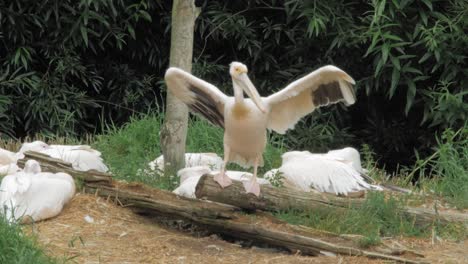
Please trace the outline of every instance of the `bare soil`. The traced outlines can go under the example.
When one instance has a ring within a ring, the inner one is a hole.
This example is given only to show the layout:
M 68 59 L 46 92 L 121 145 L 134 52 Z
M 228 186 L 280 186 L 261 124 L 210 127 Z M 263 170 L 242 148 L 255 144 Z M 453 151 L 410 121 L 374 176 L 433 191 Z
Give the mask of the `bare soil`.
M 296 255 L 279 249 L 258 247 L 254 246 L 244 247 L 239 243 L 230 243 L 215 235 L 196 232 L 182 231 L 172 228 L 153 217 L 147 217 L 136 214 L 128 208 L 123 208 L 110 201 L 92 195 L 79 193 L 58 217 L 23 227 L 28 234 L 36 236 L 38 242 L 45 249 L 46 253 L 59 259 L 67 259 L 72 263 L 292 263 L 296 264 L 307 263 L 392 263 L 387 261 L 369 259 L 364 257 L 336 256 L 332 257 L 324 256 L 315 257 Z M 440 241 L 434 244 L 428 239 L 398 238 L 393 241 L 424 254 L 428 263 L 468 263 L 468 245 L 466 241 L 460 242 Z

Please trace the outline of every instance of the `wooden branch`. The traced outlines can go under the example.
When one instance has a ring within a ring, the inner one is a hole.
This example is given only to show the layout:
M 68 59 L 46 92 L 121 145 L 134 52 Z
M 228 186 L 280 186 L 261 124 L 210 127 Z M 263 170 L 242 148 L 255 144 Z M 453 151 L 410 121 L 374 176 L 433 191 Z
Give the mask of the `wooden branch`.
M 418 260 L 412 260 L 368 250 L 362 250 L 354 246 L 349 241 L 344 245 L 339 245 L 330 240 L 318 239 L 314 232 L 305 227 L 300 227 L 288 224 L 273 217 L 269 214 L 260 212 L 254 215 L 245 214 L 239 208 L 232 206 L 209 201 L 184 198 L 167 191 L 149 188 L 139 184 L 125 184 L 114 181 L 114 186 L 103 186 L 93 183 L 85 184 L 85 191 L 97 195 L 114 199 L 119 205 L 132 208 L 146 212 L 186 219 L 203 226 L 211 231 L 242 239 L 248 239 L 288 249 L 294 252 L 299 251 L 304 254 L 311 255 L 317 255 L 324 251 L 345 255 L 360 256 L 390 260 L 406 263 L 423 263 Z
M 64 172 L 70 174 L 74 178 L 82 181 L 86 183 L 98 183 L 104 185 L 111 185 L 112 181 L 112 175 L 94 170 L 90 170 L 85 172 L 73 169 L 71 164 L 62 160 L 54 158 L 42 153 L 32 151 L 28 151 L 24 153 L 25 157 L 17 162 L 19 167 L 23 168 L 27 160 L 33 159 L 39 162 L 41 166 L 42 171 L 55 173 L 60 172 Z
M 233 181 L 233 185 L 223 189 L 214 181 L 212 176 L 208 175 L 203 175 L 196 186 L 196 197 L 199 198 L 232 205 L 242 208 L 252 210 L 258 209 L 272 211 L 293 209 L 306 210 L 313 210 L 319 208 L 331 208 L 334 210 L 345 210 L 351 206 L 357 206 L 362 205 L 364 199 L 355 199 L 343 198 L 324 193 L 320 194 L 313 192 L 304 192 L 287 188 L 277 188 L 265 185 L 261 186 L 261 196 L 257 197 L 251 194 L 246 193 L 242 184 L 240 181 Z M 404 213 L 410 217 L 414 217 L 417 225 L 425 225 L 430 224 L 437 220 L 443 223 L 456 222 L 460 222 L 468 224 L 468 216 L 460 213 L 438 212 L 428 209 L 412 207 L 404 207 Z

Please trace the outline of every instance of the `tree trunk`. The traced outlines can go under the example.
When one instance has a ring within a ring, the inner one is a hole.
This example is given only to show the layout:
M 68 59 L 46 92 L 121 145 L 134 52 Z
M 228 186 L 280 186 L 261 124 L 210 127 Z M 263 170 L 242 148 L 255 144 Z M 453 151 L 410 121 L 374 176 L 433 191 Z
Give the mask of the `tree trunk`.
M 261 188 L 261 194 L 258 198 L 251 194 L 246 193 L 241 182 L 233 180 L 233 185 L 223 189 L 214 181 L 212 176 L 208 175 L 204 175 L 200 179 L 196 187 L 196 197 L 200 199 L 207 199 L 211 201 L 227 204 L 246 209 L 253 210 L 257 209 L 273 211 L 293 209 L 306 210 L 314 210 L 320 208 L 331 208 L 334 210 L 346 210 L 351 206 L 358 206 L 362 204 L 364 200 L 360 199 L 341 198 L 330 194 L 309 192 L 304 192 L 287 188 L 278 188 L 263 185 Z M 460 222 L 468 226 L 468 215 L 454 212 L 437 212 L 431 209 L 412 207 L 405 207 L 402 209 L 404 214 L 415 219 L 416 224 L 424 226 L 439 221 L 442 223 Z
M 186 105 L 181 102 L 170 93 L 168 91 L 166 101 L 166 110 L 164 123 L 160 133 L 161 147 L 165 162 L 165 175 L 175 175 L 177 171 L 185 166 L 185 150 L 187 129 L 188 117 L 188 110 Z M 170 66 L 178 67 L 188 72 L 191 72 L 192 62 L 194 23 L 199 11 L 195 6 L 193 0 L 174 0 L 172 12 L 171 44 L 170 53 Z

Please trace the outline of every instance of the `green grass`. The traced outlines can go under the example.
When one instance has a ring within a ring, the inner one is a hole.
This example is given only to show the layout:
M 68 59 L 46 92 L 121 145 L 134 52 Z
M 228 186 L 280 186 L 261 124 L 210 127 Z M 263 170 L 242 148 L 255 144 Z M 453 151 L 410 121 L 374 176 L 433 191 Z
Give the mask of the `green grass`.
M 103 153 L 103 157 L 113 173 L 115 178 L 130 181 L 136 181 L 144 183 L 154 187 L 165 189 L 174 189 L 177 185 L 177 179 L 170 177 L 162 177 L 157 174 L 143 170 L 148 168 L 147 164 L 161 154 L 161 150 L 159 136 L 159 132 L 163 122 L 163 116 L 158 114 L 152 115 L 132 118 L 131 121 L 122 127 L 108 126 L 106 134 L 95 137 L 95 141 L 92 145 Z M 189 123 L 186 146 L 186 152 L 213 152 L 223 157 L 223 130 L 210 124 L 206 121 L 198 118 L 192 118 Z M 259 169 L 260 175 L 270 169 L 281 165 L 281 154 L 283 153 L 281 137 L 275 136 L 271 136 L 264 155 L 265 166 Z M 235 164 L 230 164 L 227 169 L 232 169 L 243 170 Z
M 456 207 L 462 209 L 468 209 L 468 127 L 465 127 L 456 132 L 456 133 L 450 129 L 445 131 L 441 139 L 438 140 L 438 157 L 433 163 L 434 170 L 438 176 L 436 180 L 438 184 L 436 185 L 435 190 L 441 195 L 445 197 L 447 201 Z
M 21 263 L 28 264 L 32 263 L 36 264 L 57 263 L 57 261 L 45 255 L 41 248 L 37 246 L 34 238 L 32 239 L 24 234 L 20 227 L 14 224 L 10 225 L 6 222 L 4 218 L 0 216 L 0 263 L 9 263 L 7 264 Z
M 405 203 L 404 199 L 400 199 L 391 197 L 385 200 L 384 194 L 377 192 L 370 192 L 362 206 L 356 207 L 351 207 L 346 210 L 339 210 L 323 208 L 307 212 L 289 211 L 278 212 L 274 214 L 279 218 L 293 224 L 303 225 L 340 234 L 360 234 L 366 238 L 361 241 L 361 245 L 366 246 L 372 245 L 379 242 L 381 236 L 394 236 L 398 235 L 415 236 L 423 236 L 428 234 L 427 227 L 419 227 L 415 225 L 413 220 L 403 215 L 400 209 Z

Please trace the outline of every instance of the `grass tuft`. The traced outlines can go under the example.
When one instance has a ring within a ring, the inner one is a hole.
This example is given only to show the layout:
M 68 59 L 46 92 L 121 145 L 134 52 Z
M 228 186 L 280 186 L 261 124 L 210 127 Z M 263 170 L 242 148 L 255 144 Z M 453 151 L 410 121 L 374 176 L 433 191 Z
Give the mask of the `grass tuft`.
M 443 134 L 441 139 L 438 139 L 438 157 L 432 164 L 433 167 L 436 173 L 439 177 L 437 180 L 436 191 L 445 197 L 447 201 L 456 207 L 462 209 L 468 208 L 468 127 L 465 126 L 456 132 L 448 128 Z
M 293 224 L 303 225 L 340 234 L 359 234 L 366 237 L 359 242 L 364 246 L 368 246 L 378 244 L 381 236 L 394 236 L 398 235 L 419 236 L 427 235 L 427 231 L 425 227 L 419 227 L 414 224 L 414 220 L 403 215 L 401 208 L 405 203 L 404 199 L 399 199 L 392 197 L 386 198 L 383 193 L 375 192 L 371 192 L 361 206 L 357 207 L 351 207 L 346 210 L 338 210 L 326 208 L 321 208 L 310 212 L 288 211 L 278 212 L 274 214 L 281 219 Z
M 4 218 L 0 216 L 0 263 L 10 263 L 27 264 L 31 263 L 40 264 L 58 263 L 55 259 L 46 256 L 41 248 L 37 246 L 35 240 L 25 235 L 19 226 L 15 224 L 8 224 Z

